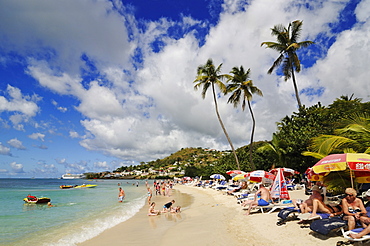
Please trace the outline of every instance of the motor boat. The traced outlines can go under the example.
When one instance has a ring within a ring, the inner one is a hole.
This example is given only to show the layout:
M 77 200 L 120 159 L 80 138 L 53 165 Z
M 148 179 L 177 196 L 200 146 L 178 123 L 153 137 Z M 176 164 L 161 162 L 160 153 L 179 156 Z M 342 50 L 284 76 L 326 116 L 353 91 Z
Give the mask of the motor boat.
M 60 185 L 60 188 L 63 189 L 68 189 L 73 188 L 77 185 Z
M 98 185 L 84 184 L 82 185 L 78 185 L 73 188 L 94 188 Z
M 26 203 L 33 204 L 46 204 L 51 201 L 51 199 L 46 197 L 42 197 L 38 198 L 35 196 L 28 195 L 27 197 L 23 199 Z

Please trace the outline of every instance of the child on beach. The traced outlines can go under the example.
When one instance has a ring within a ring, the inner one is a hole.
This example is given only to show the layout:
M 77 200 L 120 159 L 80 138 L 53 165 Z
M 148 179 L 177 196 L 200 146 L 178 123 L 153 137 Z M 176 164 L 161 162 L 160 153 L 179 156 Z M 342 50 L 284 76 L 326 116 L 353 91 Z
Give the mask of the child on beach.
M 163 211 L 164 213 L 168 211 L 171 211 L 172 206 L 175 202 L 175 200 L 173 200 L 169 202 L 165 204 L 164 204 L 162 213 Z
M 177 206 L 171 209 L 171 213 L 180 213 L 181 211 L 181 206 Z
M 155 202 L 152 202 L 150 205 L 150 207 L 148 211 L 148 216 L 155 216 L 160 214 L 160 211 L 159 210 L 155 210 Z

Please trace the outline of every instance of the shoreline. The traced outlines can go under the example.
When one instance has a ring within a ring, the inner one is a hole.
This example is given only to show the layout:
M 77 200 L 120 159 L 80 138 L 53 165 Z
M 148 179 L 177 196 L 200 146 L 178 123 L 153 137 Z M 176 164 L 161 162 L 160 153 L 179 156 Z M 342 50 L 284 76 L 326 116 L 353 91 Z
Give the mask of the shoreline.
M 345 240 L 342 236 L 333 236 L 327 237 L 313 232 L 308 228 L 301 228 L 297 221 L 290 221 L 282 226 L 276 226 L 278 211 L 270 214 L 253 213 L 248 216 L 233 196 L 224 195 L 222 191 L 177 184 L 174 188 L 172 197 L 153 196 L 152 201 L 156 201 L 156 209 L 161 210 L 164 203 L 172 199 L 176 201 L 175 206 L 181 206 L 183 211 L 179 214 L 164 213 L 158 216 L 147 216 L 148 207 L 147 203 L 137 214 L 128 220 L 103 232 L 97 236 L 78 245 L 82 246 L 115 245 L 140 245 L 163 246 L 170 245 L 187 246 L 191 242 L 204 245 L 252 245 L 265 246 L 282 244 L 295 245 L 334 245 L 339 241 Z M 289 191 L 291 199 L 298 198 L 303 199 L 307 198 L 303 190 Z

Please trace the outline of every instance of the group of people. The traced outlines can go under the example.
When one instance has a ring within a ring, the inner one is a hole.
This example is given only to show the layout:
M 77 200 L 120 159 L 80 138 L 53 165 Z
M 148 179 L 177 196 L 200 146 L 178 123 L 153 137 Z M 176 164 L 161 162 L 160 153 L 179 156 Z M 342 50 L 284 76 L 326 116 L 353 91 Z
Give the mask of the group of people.
M 293 200 L 293 203 L 297 209 L 300 209 L 301 213 L 311 213 L 310 217 L 312 218 L 317 216 L 317 213 L 322 213 L 329 214 L 329 217 L 339 216 L 341 215 L 343 216 L 343 220 L 347 220 L 348 226 L 348 230 L 353 230 L 359 222 L 364 229 L 363 231 L 357 234 L 355 233 L 350 233 L 349 236 L 355 239 L 361 238 L 361 237 L 370 233 L 370 219 L 366 207 L 370 206 L 370 188 L 365 194 L 367 202 L 366 206 L 361 198 L 357 197 L 357 191 L 352 188 L 345 188 L 345 196 L 342 200 L 341 203 L 335 206 L 332 206 L 324 202 L 323 197 L 321 193 L 322 191 L 319 186 L 315 185 L 312 188 L 312 194 L 306 201 Z

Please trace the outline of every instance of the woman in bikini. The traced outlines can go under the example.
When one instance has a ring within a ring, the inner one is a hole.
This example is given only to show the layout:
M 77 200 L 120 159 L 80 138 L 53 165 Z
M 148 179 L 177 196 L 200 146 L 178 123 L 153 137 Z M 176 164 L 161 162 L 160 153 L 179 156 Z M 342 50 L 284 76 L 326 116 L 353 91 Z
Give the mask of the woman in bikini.
M 348 221 L 348 229 L 351 230 L 355 228 L 356 224 L 356 222 L 360 219 L 361 215 L 362 215 L 366 214 L 366 210 L 363 203 L 361 199 L 356 197 L 357 195 L 357 191 L 352 188 L 346 188 L 345 193 L 346 197 L 342 200 L 342 204 L 344 216 L 343 219 Z

